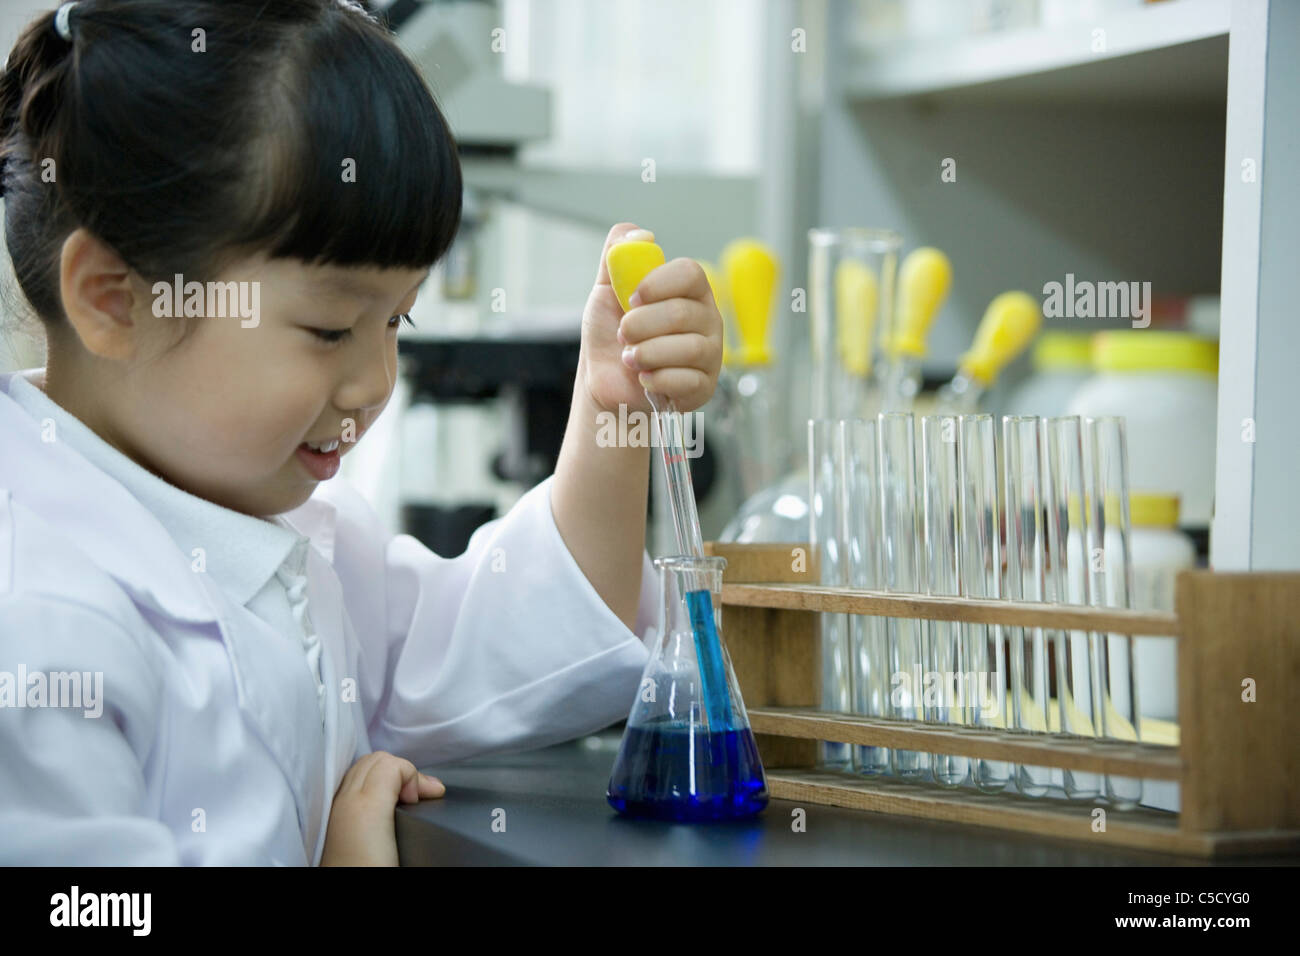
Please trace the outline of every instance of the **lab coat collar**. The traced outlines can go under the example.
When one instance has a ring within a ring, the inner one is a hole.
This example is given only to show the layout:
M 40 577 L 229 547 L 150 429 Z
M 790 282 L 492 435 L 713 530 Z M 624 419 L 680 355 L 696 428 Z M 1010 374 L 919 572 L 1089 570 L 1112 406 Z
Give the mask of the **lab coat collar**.
M 6 452 L 0 463 L 0 485 L 74 542 L 139 601 L 181 620 L 204 622 L 216 619 L 211 600 L 193 570 L 193 547 L 204 546 L 205 570 L 229 597 L 246 606 L 303 539 L 284 517 L 269 522 L 224 508 L 175 488 L 130 460 L 53 401 L 29 381 L 40 369 L 0 376 L 0 427 Z M 316 527 L 327 526 L 333 510 L 320 503 L 305 513 Z M 54 421 L 57 440 L 46 438 L 45 417 Z

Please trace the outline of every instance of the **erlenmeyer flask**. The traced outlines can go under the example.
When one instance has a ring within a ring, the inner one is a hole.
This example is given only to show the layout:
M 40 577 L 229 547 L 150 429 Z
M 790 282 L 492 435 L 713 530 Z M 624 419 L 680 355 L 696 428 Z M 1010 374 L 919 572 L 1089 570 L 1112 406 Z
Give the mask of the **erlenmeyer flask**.
M 654 559 L 662 580 L 658 639 L 632 707 L 607 792 L 608 803 L 626 815 L 680 821 L 726 820 L 752 815 L 767 806 L 768 796 L 762 764 L 725 645 L 721 638 L 721 587 L 725 558 L 676 556 Z M 727 714 L 711 726 L 705 702 L 706 685 L 720 676 L 701 672 L 696 646 L 697 635 L 706 636 L 709 623 L 718 637 Z M 692 608 L 704 604 L 691 598 L 702 591 L 711 595 L 714 620 L 692 622 Z

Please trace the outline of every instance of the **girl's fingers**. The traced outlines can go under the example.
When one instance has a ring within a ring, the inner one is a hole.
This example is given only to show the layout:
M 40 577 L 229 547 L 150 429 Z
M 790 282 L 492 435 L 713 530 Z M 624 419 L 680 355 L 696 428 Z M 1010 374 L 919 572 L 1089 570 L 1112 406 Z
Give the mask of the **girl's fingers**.
M 446 794 L 446 787 L 438 778 L 421 773 L 419 776 L 419 795 L 421 799 L 430 798 L 440 798 Z
M 619 326 L 619 338 L 625 344 L 632 345 L 650 338 L 676 333 L 721 333 L 720 325 L 713 317 L 715 313 L 712 307 L 694 299 L 678 297 L 634 308 L 624 315 Z
M 699 264 L 690 258 L 678 257 L 651 271 L 641 282 L 630 300 L 634 307 L 679 297 L 711 303 L 711 293 L 705 273 Z
M 700 369 L 676 367 L 668 367 L 648 372 L 641 372 L 638 376 L 639 383 L 648 391 L 663 394 L 693 408 L 703 404 L 713 392 L 713 379 Z
M 395 802 L 417 802 L 420 797 L 420 774 L 412 762 L 384 751 L 375 751 L 358 759 L 346 774 L 339 788 L 339 793 L 346 792 Z
M 716 368 L 721 360 L 721 345 L 699 333 L 687 333 L 660 335 L 625 349 L 623 355 L 624 364 L 636 371 L 651 371 L 662 368 L 675 366 L 706 371 Z

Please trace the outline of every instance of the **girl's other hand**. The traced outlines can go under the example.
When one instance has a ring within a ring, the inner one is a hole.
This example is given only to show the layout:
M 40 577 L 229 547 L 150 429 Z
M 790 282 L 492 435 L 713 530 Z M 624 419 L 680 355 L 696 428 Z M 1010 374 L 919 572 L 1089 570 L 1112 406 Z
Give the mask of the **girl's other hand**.
M 690 411 L 705 405 L 715 390 L 721 365 L 723 324 L 703 269 L 691 258 L 675 258 L 650 272 L 639 286 L 639 303 L 634 295 L 632 309 L 624 314 L 612 287 L 605 261 L 610 247 L 621 240 L 651 238 L 632 223 L 619 223 L 610 230 L 603 248 L 595 284 L 584 311 L 579 377 L 596 409 L 616 412 L 622 403 L 630 410 L 650 411 L 645 391 L 661 393 L 674 401 L 680 411 Z
M 438 779 L 421 774 L 411 762 L 383 751 L 376 751 L 360 757 L 345 774 L 336 792 L 330 814 L 321 866 L 399 866 L 395 832 L 394 812 L 397 802 L 414 803 L 423 798 L 435 798 L 445 796 L 446 788 Z

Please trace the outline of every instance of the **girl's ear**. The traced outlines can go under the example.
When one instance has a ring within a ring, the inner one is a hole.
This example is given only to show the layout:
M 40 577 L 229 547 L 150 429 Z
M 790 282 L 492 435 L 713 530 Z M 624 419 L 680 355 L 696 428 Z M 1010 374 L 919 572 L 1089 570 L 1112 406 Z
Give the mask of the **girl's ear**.
M 81 227 L 69 234 L 62 246 L 60 260 L 60 289 L 63 307 L 69 323 L 86 349 L 93 354 L 106 359 L 129 360 L 135 356 L 140 347 L 141 329 L 132 316 L 136 297 L 132 290 L 130 267 L 113 249 Z

